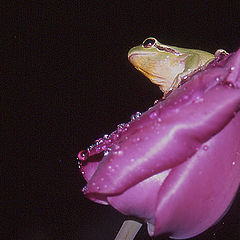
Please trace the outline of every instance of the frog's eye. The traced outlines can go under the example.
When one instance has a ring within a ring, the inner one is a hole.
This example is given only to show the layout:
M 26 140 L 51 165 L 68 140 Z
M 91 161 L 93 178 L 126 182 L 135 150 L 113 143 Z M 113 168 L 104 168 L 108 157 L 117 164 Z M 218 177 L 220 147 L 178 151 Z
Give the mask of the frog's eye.
M 145 40 L 142 45 L 143 45 L 144 48 L 150 48 L 155 44 L 156 40 L 153 38 L 149 38 Z

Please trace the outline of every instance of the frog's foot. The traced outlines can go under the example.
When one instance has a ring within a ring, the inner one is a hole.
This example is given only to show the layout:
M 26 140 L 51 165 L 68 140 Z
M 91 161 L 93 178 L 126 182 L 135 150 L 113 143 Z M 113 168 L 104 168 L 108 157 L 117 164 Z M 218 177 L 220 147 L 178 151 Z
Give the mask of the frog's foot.
M 174 91 L 177 87 L 178 89 L 179 84 L 180 85 L 182 81 L 183 80 L 187 77 L 185 75 L 179 74 L 177 76 L 172 83 L 169 89 L 169 91 Z
M 220 56 L 221 55 L 228 55 L 229 53 L 222 49 L 218 49 L 215 53 L 215 55 L 214 53 L 215 58 Z

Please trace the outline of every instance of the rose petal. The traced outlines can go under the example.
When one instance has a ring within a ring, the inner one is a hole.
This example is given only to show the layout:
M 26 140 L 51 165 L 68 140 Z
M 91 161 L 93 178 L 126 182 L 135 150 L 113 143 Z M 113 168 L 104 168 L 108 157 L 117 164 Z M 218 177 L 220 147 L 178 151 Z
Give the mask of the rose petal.
M 190 159 L 172 170 L 160 190 L 158 197 L 158 204 L 155 215 L 155 230 L 152 225 L 149 231 L 149 235 L 157 235 L 166 232 L 170 232 L 172 238 L 188 238 L 196 235 L 204 231 L 216 222 L 226 211 L 231 203 L 233 198 L 236 193 L 239 186 L 240 180 L 240 113 L 238 114 L 225 129 L 218 134 L 203 145 L 199 151 Z

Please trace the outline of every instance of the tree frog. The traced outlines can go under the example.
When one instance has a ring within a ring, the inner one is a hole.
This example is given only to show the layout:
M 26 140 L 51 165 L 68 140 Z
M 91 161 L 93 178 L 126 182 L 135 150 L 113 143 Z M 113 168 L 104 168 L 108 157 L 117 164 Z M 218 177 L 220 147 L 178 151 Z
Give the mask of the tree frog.
M 161 43 L 156 39 L 151 36 L 143 41 L 142 45 L 137 46 L 130 49 L 128 53 L 128 57 L 129 61 L 133 64 L 135 68 L 141 72 L 147 77 L 149 78 L 151 82 L 159 86 L 160 90 L 164 93 L 164 97 L 169 91 L 176 89 L 179 85 L 182 79 L 184 79 L 190 74 L 204 67 L 216 57 L 221 54 L 228 54 L 227 52 L 221 49 L 216 51 L 215 55 L 201 50 L 180 48 L 178 47 L 165 45 Z

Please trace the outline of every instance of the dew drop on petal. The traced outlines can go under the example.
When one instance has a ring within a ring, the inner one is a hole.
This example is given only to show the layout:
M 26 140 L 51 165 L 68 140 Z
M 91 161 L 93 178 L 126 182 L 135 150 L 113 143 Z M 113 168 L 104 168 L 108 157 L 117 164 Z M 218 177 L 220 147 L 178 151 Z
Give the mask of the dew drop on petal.
M 106 133 L 103 137 L 103 139 L 108 139 L 109 137 L 108 133 L 107 135 Z
M 109 153 L 111 149 L 109 147 L 108 149 L 104 151 L 104 156 L 107 156 Z
M 134 113 L 136 114 L 131 115 L 131 121 L 133 121 L 137 119 L 141 116 L 141 113 L 139 112 Z
M 152 112 L 149 116 L 151 119 L 155 119 L 157 117 L 157 113 L 156 112 Z
M 87 150 L 83 150 L 79 152 L 78 157 L 79 160 L 83 161 L 88 159 L 89 154 Z
M 204 151 L 206 151 L 210 148 L 206 145 L 204 145 L 203 148 Z
M 82 188 L 82 192 L 85 193 L 87 192 L 87 186 L 85 186 Z
M 124 152 L 120 150 L 116 153 L 119 155 L 122 155 L 123 153 Z

